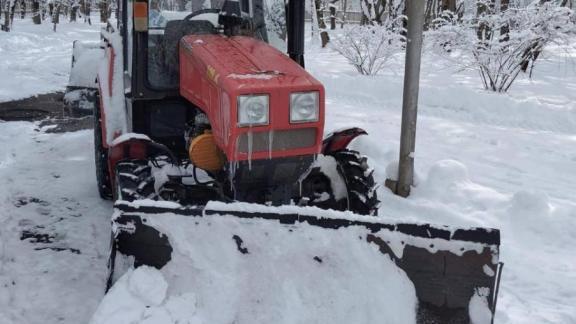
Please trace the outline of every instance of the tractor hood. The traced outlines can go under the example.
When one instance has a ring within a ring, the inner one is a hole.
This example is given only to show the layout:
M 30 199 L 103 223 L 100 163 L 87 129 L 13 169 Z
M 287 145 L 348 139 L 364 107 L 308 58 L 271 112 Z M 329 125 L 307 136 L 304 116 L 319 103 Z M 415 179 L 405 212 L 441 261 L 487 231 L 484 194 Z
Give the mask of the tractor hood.
M 187 63 L 195 63 L 196 67 L 200 69 L 204 68 L 213 82 L 229 91 L 238 90 L 243 92 L 260 91 L 264 88 L 271 88 L 296 87 L 320 89 L 322 85 L 307 72 L 283 53 L 266 43 L 250 37 L 239 36 L 233 37 L 227 37 L 220 35 L 192 35 L 184 37 L 181 41 L 181 52 L 189 59 L 184 61 L 182 67 L 187 70 L 181 70 L 183 79 L 190 75 L 187 69 Z M 191 89 L 181 88 L 182 95 Z M 188 62 L 191 57 L 194 62 Z
M 182 96 L 204 111 L 210 121 L 216 143 L 226 155 L 228 161 L 234 161 L 319 154 L 321 147 L 324 122 L 324 87 L 305 70 L 286 55 L 264 42 L 253 38 L 241 36 L 229 37 L 211 34 L 209 35 L 191 35 L 183 37 L 180 42 L 179 56 L 180 72 L 180 92 Z M 238 121 L 238 97 L 248 95 L 268 95 L 269 119 L 267 124 L 240 127 Z M 316 120 L 308 122 L 290 123 L 290 103 L 292 93 L 318 92 L 318 112 Z

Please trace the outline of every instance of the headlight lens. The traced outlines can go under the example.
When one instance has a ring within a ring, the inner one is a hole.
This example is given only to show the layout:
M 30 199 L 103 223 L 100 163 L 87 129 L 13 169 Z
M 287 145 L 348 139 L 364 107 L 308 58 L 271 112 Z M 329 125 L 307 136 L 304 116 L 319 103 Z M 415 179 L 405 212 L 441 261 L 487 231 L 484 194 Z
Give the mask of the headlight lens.
M 269 122 L 269 99 L 268 95 L 248 95 L 244 96 L 238 96 L 238 126 L 242 127 L 249 126 L 267 125 Z
M 315 91 L 313 92 L 308 92 L 292 93 L 290 97 L 290 122 L 293 123 L 311 122 L 318 121 L 319 109 L 319 93 Z

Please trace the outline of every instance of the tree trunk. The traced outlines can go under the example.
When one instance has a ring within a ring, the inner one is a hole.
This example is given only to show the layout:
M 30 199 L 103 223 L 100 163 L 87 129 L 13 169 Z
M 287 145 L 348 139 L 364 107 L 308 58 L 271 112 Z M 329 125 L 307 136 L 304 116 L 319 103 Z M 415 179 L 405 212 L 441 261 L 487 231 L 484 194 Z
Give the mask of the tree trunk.
M 510 27 L 508 24 L 504 24 L 501 28 L 500 32 L 501 36 L 501 41 L 509 41 L 510 39 L 509 32 L 510 34 Z M 500 0 L 500 8 L 501 12 L 504 12 L 508 10 L 509 6 L 509 0 Z
M 326 24 L 324 20 L 324 17 L 322 4 L 322 0 L 314 0 L 318 24 L 319 30 L 320 28 L 320 33 L 322 48 L 324 48 L 328 43 L 330 39 L 327 31 L 326 30 Z
M 85 0 L 84 3 L 84 20 L 85 24 L 87 21 L 90 26 L 91 24 L 91 5 L 90 0 Z
M 74 4 L 73 4 L 71 9 L 70 12 L 70 22 L 76 22 L 77 18 L 78 6 Z
M 480 44 L 484 44 L 485 41 L 491 39 L 491 32 L 490 28 L 486 23 L 482 22 L 480 22 L 478 26 L 477 32 L 477 36 L 480 42 Z M 482 16 L 483 14 L 488 13 L 490 9 L 486 3 L 482 2 L 478 1 L 480 2 L 477 2 L 477 14 L 478 16 Z
M 367 1 L 369 0 L 361 0 L 361 7 L 362 15 L 360 23 L 360 25 L 365 25 L 372 24 L 372 21 L 373 17 L 371 17 L 372 8 L 372 4 Z
M 330 29 L 332 30 L 336 29 L 336 8 L 335 3 L 339 0 L 334 0 L 336 1 L 331 1 L 330 10 Z
M 347 17 L 347 4 L 348 0 L 342 0 L 342 9 L 341 24 L 341 28 L 343 28 L 345 23 L 346 23 Z
M 41 24 L 42 18 L 41 20 L 40 8 L 40 4 L 39 0 L 34 0 L 32 3 L 32 15 L 33 13 L 32 19 L 34 24 Z
M 450 11 L 454 13 L 456 12 L 456 0 L 442 0 L 442 10 L 446 10 Z
M 26 15 L 26 2 L 23 0 L 21 0 L 20 3 L 20 11 L 21 19 L 24 19 Z
M 108 0 L 101 0 L 99 4 L 100 6 L 100 21 L 103 23 L 107 23 L 109 15 L 108 10 L 109 12 L 109 9 Z
M 55 33 L 57 25 L 59 22 L 61 8 L 61 4 L 60 2 L 56 2 L 53 9 L 52 21 L 53 25 L 53 30 Z

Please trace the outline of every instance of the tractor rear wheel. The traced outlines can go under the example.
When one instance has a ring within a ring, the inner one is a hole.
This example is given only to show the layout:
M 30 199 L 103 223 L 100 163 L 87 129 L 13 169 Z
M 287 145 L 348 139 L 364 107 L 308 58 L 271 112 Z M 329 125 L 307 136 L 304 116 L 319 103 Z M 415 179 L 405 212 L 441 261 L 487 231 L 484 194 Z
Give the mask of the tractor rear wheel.
M 94 128 L 94 145 L 95 159 L 96 175 L 99 194 L 101 198 L 109 200 L 112 199 L 112 192 L 110 175 L 108 165 L 108 153 L 106 149 L 103 145 L 102 127 L 102 123 L 100 109 L 100 97 L 98 93 L 93 110 Z

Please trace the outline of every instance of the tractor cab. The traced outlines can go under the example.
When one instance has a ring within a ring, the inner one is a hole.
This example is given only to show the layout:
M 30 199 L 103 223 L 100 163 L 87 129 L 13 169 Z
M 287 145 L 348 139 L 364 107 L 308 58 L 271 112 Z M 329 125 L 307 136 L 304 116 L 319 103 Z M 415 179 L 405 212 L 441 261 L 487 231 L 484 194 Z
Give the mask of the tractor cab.
M 278 32 L 267 30 L 266 17 L 264 6 L 264 1 L 211 1 L 194 0 L 183 6 L 169 6 L 165 1 L 153 0 L 149 2 L 146 50 L 147 60 L 147 81 L 152 89 L 173 89 L 179 86 L 179 57 L 178 53 L 179 41 L 186 35 L 218 34 L 235 35 L 242 35 L 256 38 L 263 41 L 268 42 L 270 33 L 275 45 L 284 50 L 283 42 L 282 35 L 273 35 Z M 285 26 L 283 7 L 276 6 L 276 10 L 281 9 L 274 22 L 269 18 L 269 25 L 277 24 Z

